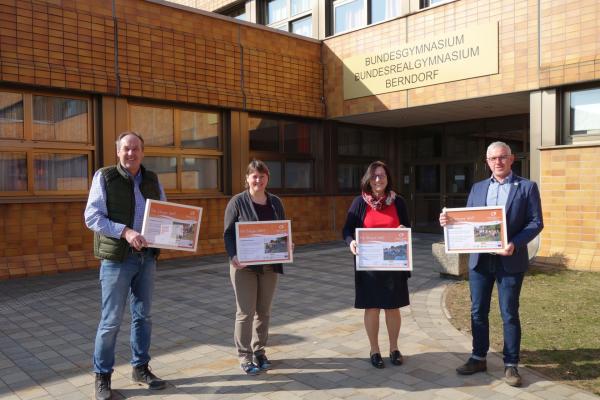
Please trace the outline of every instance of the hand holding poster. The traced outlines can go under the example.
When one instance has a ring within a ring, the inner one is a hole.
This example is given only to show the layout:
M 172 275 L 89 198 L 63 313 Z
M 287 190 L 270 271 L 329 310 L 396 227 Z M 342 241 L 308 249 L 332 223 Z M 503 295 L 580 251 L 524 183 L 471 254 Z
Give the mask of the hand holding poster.
M 356 271 L 412 271 L 412 251 L 411 228 L 357 228 L 355 235 L 357 244 L 358 254 L 356 258 Z
M 506 217 L 504 206 L 492 206 L 488 207 L 454 208 L 443 209 L 447 216 L 448 222 L 444 228 L 445 247 L 446 253 L 477 253 L 496 252 L 504 249 L 507 245 Z
M 186 205 L 147 199 L 141 235 L 142 234 L 150 247 L 195 252 L 197 248 L 197 244 L 202 213 L 202 208 Z
M 240 264 L 245 265 L 269 264 L 280 263 L 289 263 L 293 262 L 292 247 L 291 224 L 289 220 L 278 220 L 276 221 L 237 222 L 236 225 L 236 237 L 237 257 Z

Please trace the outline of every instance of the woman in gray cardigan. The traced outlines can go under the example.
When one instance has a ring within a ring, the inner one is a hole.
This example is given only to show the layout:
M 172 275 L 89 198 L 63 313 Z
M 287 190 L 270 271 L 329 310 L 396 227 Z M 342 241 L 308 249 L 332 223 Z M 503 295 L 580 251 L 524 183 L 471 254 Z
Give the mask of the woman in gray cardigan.
M 272 302 L 277 284 L 279 274 L 283 273 L 282 264 L 276 264 L 245 266 L 240 264 L 237 257 L 235 227 L 235 222 L 279 220 L 285 219 L 285 214 L 281 199 L 265 190 L 269 180 L 269 171 L 267 166 L 263 161 L 254 160 L 247 166 L 245 185 L 247 189 L 231 198 L 225 210 L 224 223 L 224 237 L 225 247 L 230 260 L 230 275 L 235 294 L 237 308 L 234 333 L 234 339 L 242 369 L 246 374 L 254 375 L 271 367 L 271 363 L 265 354 Z

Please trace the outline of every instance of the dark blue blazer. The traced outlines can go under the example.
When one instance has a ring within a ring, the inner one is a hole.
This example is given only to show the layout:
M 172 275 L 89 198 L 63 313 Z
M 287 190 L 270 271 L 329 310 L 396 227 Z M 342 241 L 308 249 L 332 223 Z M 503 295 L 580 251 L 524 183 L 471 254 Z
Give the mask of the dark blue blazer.
M 501 256 L 500 258 L 505 271 L 509 273 L 519 273 L 527 270 L 529 261 L 528 257 L 527 244 L 543 230 L 543 221 L 540 194 L 536 183 L 513 174 L 509 193 L 505 207 L 506 212 L 507 232 L 508 243 L 512 242 L 515 246 L 514 253 L 510 256 Z M 487 191 L 492 179 L 488 179 L 473 184 L 467 203 L 467 207 L 481 207 L 486 206 Z M 480 253 L 472 253 L 469 260 L 469 268 L 474 269 L 478 264 L 480 257 Z

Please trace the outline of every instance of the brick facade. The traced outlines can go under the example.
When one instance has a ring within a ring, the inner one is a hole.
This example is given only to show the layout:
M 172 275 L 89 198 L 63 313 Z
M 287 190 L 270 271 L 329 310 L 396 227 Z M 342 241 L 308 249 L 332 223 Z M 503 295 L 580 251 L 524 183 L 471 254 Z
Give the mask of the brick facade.
M 116 0 L 116 11 L 113 17 L 111 1 L 69 1 L 49 2 L 38 0 L 2 0 L 0 4 L 0 44 L 0 81 L 121 96 L 130 96 L 193 103 L 251 111 L 274 112 L 311 117 L 323 117 L 321 47 L 318 41 L 281 35 L 258 26 L 254 27 L 210 16 L 205 13 L 187 11 L 139 0 Z
M 325 78 L 325 95 L 327 99 L 327 116 L 331 118 L 341 116 L 413 107 L 472 98 L 533 90 L 546 87 L 600 79 L 600 26 L 596 23 L 600 17 L 600 4 L 594 0 L 573 1 L 539 0 L 540 13 L 539 44 L 538 39 L 538 1 L 493 0 L 475 0 L 471 1 L 457 1 L 429 9 L 381 24 L 324 40 L 323 45 L 323 62 L 326 67 Z M 411 42 L 478 24 L 499 21 L 499 74 L 468 79 L 344 101 L 343 96 L 343 67 L 342 60 L 353 55 L 367 53 L 373 49 L 390 47 L 399 43 Z
M 542 236 L 541 249 L 536 262 L 574 269 L 600 272 L 600 228 L 598 224 L 600 217 L 600 173 L 597 167 L 598 147 L 577 147 L 575 148 L 558 148 L 542 150 L 541 181 L 541 193 L 545 226 Z
M 83 222 L 84 202 L 60 202 L 58 203 L 0 204 L 0 280 L 5 279 L 94 268 L 99 267 L 99 261 L 94 258 L 92 249 L 93 235 L 85 226 Z M 352 197 L 298 197 L 282 197 L 287 216 L 292 222 L 292 238 L 296 245 L 341 239 L 341 232 Z M 224 253 L 223 234 L 223 217 L 228 198 L 219 198 L 176 201 L 186 204 L 203 207 L 203 215 L 197 253 L 177 251 L 163 251 L 160 257 L 164 259 Z

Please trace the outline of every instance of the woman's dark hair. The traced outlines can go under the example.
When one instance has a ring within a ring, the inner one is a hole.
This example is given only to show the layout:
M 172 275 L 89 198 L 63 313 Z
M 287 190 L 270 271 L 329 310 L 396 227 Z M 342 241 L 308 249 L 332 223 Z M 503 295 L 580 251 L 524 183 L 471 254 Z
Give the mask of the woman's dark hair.
M 389 193 L 392 189 L 392 184 L 393 180 L 388 166 L 384 162 L 380 161 L 373 161 L 368 167 L 366 171 L 361 180 L 361 191 L 372 195 L 372 189 L 370 183 L 371 178 L 375 175 L 375 171 L 378 167 L 382 167 L 385 171 L 387 179 L 387 184 L 385 189 L 385 193 Z
M 269 178 L 270 176 L 269 169 L 265 162 L 264 162 L 260 160 L 253 159 L 248 165 L 246 171 L 246 177 L 255 172 L 266 174 Z M 246 179 L 244 181 L 245 188 L 248 190 L 249 186 Z

